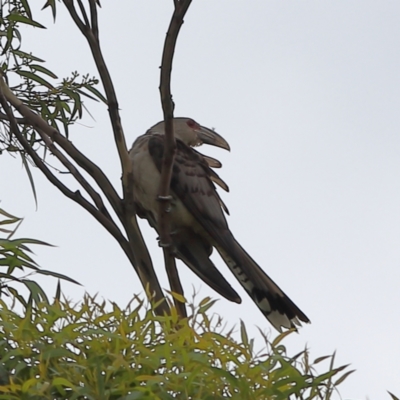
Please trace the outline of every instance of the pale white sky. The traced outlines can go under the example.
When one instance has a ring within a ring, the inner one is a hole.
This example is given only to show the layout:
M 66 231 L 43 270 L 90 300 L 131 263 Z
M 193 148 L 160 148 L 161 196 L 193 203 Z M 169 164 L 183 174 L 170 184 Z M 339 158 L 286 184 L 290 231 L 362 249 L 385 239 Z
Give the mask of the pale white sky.
M 393 1 L 347 0 L 325 1 L 203 0 L 193 2 L 181 32 L 175 59 L 172 84 L 177 116 L 189 116 L 206 126 L 213 127 L 230 142 L 231 154 L 217 149 L 201 149 L 223 161 L 222 177 L 230 185 L 231 193 L 221 195 L 231 211 L 230 227 L 241 244 L 313 321 L 286 341 L 293 354 L 308 345 L 314 357 L 337 352 L 337 364 L 351 363 L 357 371 L 340 387 L 343 399 L 385 399 L 387 389 L 399 395 L 400 318 L 400 112 L 400 3 Z M 0 207 L 25 218 L 18 235 L 36 238 L 56 244 L 58 248 L 36 248 L 37 260 L 42 267 L 66 274 L 80 281 L 86 290 L 123 305 L 136 293 L 142 292 L 139 281 L 119 247 L 91 216 L 63 196 L 35 170 L 40 209 L 36 211 L 28 181 L 19 161 L 4 154 L 0 159 Z M 102 1 L 101 20 L 101 42 L 118 94 L 125 132 L 129 143 L 162 118 L 158 91 L 161 50 L 172 8 L 172 1 Z M 49 13 L 36 12 L 34 16 L 50 28 L 46 31 L 31 28 L 24 38 L 23 48 L 48 61 L 48 67 L 61 77 L 75 70 L 95 74 L 88 47 L 59 4 L 57 26 L 52 25 Z M 71 139 L 104 169 L 114 184 L 119 186 L 120 172 L 105 106 L 86 102 L 95 121 L 88 118 L 72 130 Z M 268 331 L 271 327 L 231 276 L 229 280 L 244 298 L 241 306 L 221 299 L 214 309 L 233 324 L 243 319 L 250 328 L 256 325 Z M 200 290 L 200 297 L 217 296 L 181 264 L 180 271 L 189 298 L 193 287 Z M 155 242 L 155 234 L 143 224 L 164 288 L 168 285 L 163 270 L 161 253 Z M 63 291 L 77 300 L 84 291 L 66 283 Z M 230 277 L 228 269 L 216 258 L 217 265 Z M 250 334 L 259 336 L 254 327 Z

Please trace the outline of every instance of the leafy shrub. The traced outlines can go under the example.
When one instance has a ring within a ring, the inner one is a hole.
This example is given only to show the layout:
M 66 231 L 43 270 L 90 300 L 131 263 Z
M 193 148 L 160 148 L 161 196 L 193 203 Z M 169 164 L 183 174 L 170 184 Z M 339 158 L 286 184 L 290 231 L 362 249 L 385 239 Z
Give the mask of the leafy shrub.
M 78 284 L 75 280 L 64 275 L 52 271 L 41 269 L 31 257 L 32 252 L 28 246 L 34 244 L 44 245 L 49 246 L 49 244 L 38 240 L 25 238 L 13 239 L 12 238 L 23 219 L 14 216 L 0 208 L 0 297 L 9 297 L 13 302 L 17 301 L 25 308 L 31 305 L 40 303 L 44 301 L 49 302 L 46 294 L 37 282 L 29 278 L 35 274 L 51 276 Z M 21 292 L 21 286 L 28 290 L 29 296 L 27 300 Z M 60 285 L 58 285 L 56 297 L 60 296 Z M 20 273 L 18 277 L 16 273 Z
M 237 342 L 231 337 L 231 332 L 223 333 L 222 320 L 216 317 L 209 318 L 209 309 L 213 302 L 207 297 L 197 307 L 191 306 L 191 316 L 186 320 L 178 322 L 177 314 L 157 318 L 137 297 L 123 310 L 113 303 L 108 311 L 106 302 L 99 303 L 92 297 L 86 296 L 81 304 L 74 305 L 65 300 L 30 309 L 21 317 L 3 303 L 0 315 L 0 329 L 2 337 L 0 344 L 1 367 L 0 374 L 0 399 L 116 399 L 123 400 L 146 399 L 217 399 L 221 398 L 244 399 L 328 399 L 337 384 L 344 380 L 351 371 L 338 376 L 346 367 L 333 368 L 333 356 L 319 358 L 310 364 L 308 349 L 290 358 L 281 342 L 288 333 L 281 334 L 271 342 L 264 336 L 267 347 L 263 354 L 254 355 L 253 340 L 248 340 L 245 326 L 241 325 L 241 341 Z M 315 374 L 315 364 L 330 359 L 328 369 L 321 374 Z

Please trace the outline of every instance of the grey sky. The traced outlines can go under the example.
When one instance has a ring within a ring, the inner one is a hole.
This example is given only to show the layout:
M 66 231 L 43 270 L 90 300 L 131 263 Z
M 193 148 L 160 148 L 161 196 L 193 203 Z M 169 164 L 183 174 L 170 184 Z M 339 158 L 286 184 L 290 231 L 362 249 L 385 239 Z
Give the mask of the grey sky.
M 400 54 L 400 3 L 393 1 L 265 1 L 203 0 L 194 1 L 181 32 L 175 59 L 172 84 L 177 116 L 190 116 L 202 124 L 213 128 L 230 142 L 232 153 L 210 148 L 201 150 L 220 159 L 224 164 L 221 175 L 231 188 L 230 194 L 221 193 L 231 212 L 230 227 L 241 244 L 313 321 L 286 341 L 293 353 L 309 345 L 314 357 L 337 351 L 337 364 L 351 363 L 358 371 L 340 387 L 343 398 L 384 399 L 386 389 L 400 395 L 398 360 L 400 356 L 399 290 L 400 274 Z M 36 212 L 27 179 L 19 162 L 4 154 L 0 159 L 0 193 L 3 209 L 26 218 L 18 235 L 43 239 L 60 247 L 53 249 L 36 249 L 37 260 L 43 267 L 67 274 L 81 282 L 87 291 L 123 304 L 142 289 L 133 270 L 113 239 L 85 212 L 62 196 L 35 170 L 40 209 Z M 161 50 L 172 8 L 172 1 L 102 1 L 101 20 L 101 42 L 117 89 L 127 141 L 131 144 L 135 137 L 162 118 L 158 90 Z M 53 27 L 49 13 L 36 12 L 35 17 L 49 26 L 47 32 L 32 28 L 24 39 L 24 48 L 47 60 L 48 67 L 62 76 L 74 70 L 95 73 L 88 48 L 60 4 L 57 25 Z M 119 185 L 120 171 L 104 106 L 86 103 L 94 117 L 72 131 L 72 140 L 101 165 L 115 184 Z M 220 299 L 215 309 L 232 324 L 242 319 L 249 325 L 269 329 L 269 325 L 232 277 L 231 281 L 244 299 L 241 306 Z M 189 298 L 194 284 L 201 296 L 218 297 L 184 267 L 179 267 Z M 145 232 L 166 287 L 161 254 L 154 240 L 155 234 L 143 223 Z M 83 291 L 71 285 L 64 285 L 64 292 L 77 299 Z M 227 268 L 216 258 L 218 266 L 229 276 Z

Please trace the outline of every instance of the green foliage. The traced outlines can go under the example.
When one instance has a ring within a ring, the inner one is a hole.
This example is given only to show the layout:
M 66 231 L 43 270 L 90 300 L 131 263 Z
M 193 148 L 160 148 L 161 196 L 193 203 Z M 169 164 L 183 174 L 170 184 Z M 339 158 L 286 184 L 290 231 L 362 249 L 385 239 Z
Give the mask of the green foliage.
M 28 0 L 9 0 L 0 2 L 0 49 L 2 58 L 1 63 L 1 71 L 6 77 L 11 90 L 33 111 L 39 114 L 51 125 L 59 131 L 61 126 L 68 137 L 69 126 L 82 117 L 84 109 L 83 97 L 89 98 L 96 101 L 100 100 L 106 102 L 105 98 L 95 87 L 98 83 L 98 79 L 87 75 L 80 76 L 79 72 L 72 72 L 70 76 L 57 83 L 57 74 L 45 67 L 45 61 L 37 55 L 23 49 L 22 41 L 21 26 L 32 29 L 36 28 L 45 29 L 43 25 L 33 19 Z M 1 133 L 0 138 L 0 151 L 18 152 L 24 155 L 23 151 L 11 135 Z M 34 148 L 41 146 L 45 147 L 32 126 L 25 125 L 22 119 L 18 121 L 23 127 L 23 133 Z M 55 2 L 47 1 L 43 8 L 51 7 L 54 17 L 55 15 Z M 9 132 L 9 125 L 6 118 L 1 118 L 5 132 Z
M 51 305 L 46 304 L 29 310 L 25 315 L 20 316 L 4 304 L 0 316 L 0 329 L 2 337 L 0 344 L 0 399 L 117 399 L 122 400 L 145 399 L 216 399 L 220 398 L 245 399 L 329 399 L 336 383 L 342 381 L 347 375 L 338 376 L 346 367 L 335 368 L 331 363 L 323 373 L 315 374 L 315 365 L 322 362 L 321 358 L 313 363 L 309 362 L 309 351 L 305 350 L 295 356 L 289 357 L 281 342 L 287 333 L 279 336 L 272 341 L 266 340 L 267 347 L 264 353 L 255 355 L 252 342 L 247 339 L 238 342 L 220 328 L 222 321 L 209 318 L 207 309 L 213 303 L 208 299 L 203 300 L 198 307 L 192 307 L 192 317 L 179 323 L 176 313 L 171 316 L 157 317 L 136 297 L 124 311 L 113 303 L 110 310 L 105 302 L 100 303 L 87 295 L 81 304 L 75 305 L 68 301 L 56 301 Z M 242 338 L 245 333 L 242 325 Z M 333 361 L 332 356 L 325 359 Z
M 50 246 L 46 243 L 38 240 L 24 238 L 20 239 L 11 239 L 22 220 L 8 213 L 0 208 L 0 297 L 8 296 L 14 301 L 18 301 L 22 306 L 26 308 L 35 304 L 40 304 L 44 302 L 49 302 L 45 293 L 38 283 L 27 278 L 34 274 L 46 275 L 69 281 L 77 284 L 77 282 L 67 276 L 50 271 L 41 269 L 30 256 L 32 252 L 27 245 L 37 244 Z M 29 294 L 28 300 L 23 296 L 17 288 L 20 284 L 27 289 Z M 15 272 L 22 272 L 26 275 L 17 277 Z

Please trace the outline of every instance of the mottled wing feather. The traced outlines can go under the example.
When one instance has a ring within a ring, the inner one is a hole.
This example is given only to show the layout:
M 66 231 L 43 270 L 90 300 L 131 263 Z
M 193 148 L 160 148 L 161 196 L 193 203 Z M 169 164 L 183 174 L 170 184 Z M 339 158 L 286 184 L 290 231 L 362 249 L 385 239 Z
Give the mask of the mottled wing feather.
M 177 149 L 173 166 L 171 182 L 171 188 L 188 209 L 202 225 L 206 224 L 205 230 L 222 229 L 228 229 L 227 223 L 221 207 L 223 203 L 219 196 L 211 179 L 212 171 L 202 156 L 179 140 L 176 140 L 177 145 Z M 163 151 L 163 137 L 154 135 L 149 141 L 149 151 L 158 169 L 161 171 L 161 166 Z
M 213 173 L 203 156 L 177 139 L 177 150 L 173 167 L 171 183 L 172 190 L 207 233 L 231 270 L 242 285 L 264 314 L 277 329 L 281 331 L 281 325 L 287 328 L 295 327 L 295 323 L 299 319 L 305 322 L 309 322 L 308 318 L 302 312 L 252 259 L 236 241 L 229 230 L 222 208 L 223 204 L 216 190 L 213 180 Z M 158 142 L 154 149 L 154 154 L 162 155 L 163 147 L 163 138 L 157 138 Z M 161 169 L 161 162 L 152 156 L 159 170 Z
M 207 163 L 209 167 L 214 168 L 221 168 L 222 166 L 221 162 L 218 160 L 214 158 L 203 154 L 197 150 L 193 148 L 192 147 L 192 151 L 198 154 L 204 158 Z
M 215 224 L 226 227 L 226 220 L 220 207 L 225 207 L 218 195 L 212 182 L 206 176 L 210 169 L 200 154 L 194 153 L 194 160 L 186 150 L 192 150 L 177 139 L 177 152 L 175 158 L 171 183 L 172 190 L 179 199 L 198 220 L 201 212 L 204 218 L 209 220 L 210 226 Z M 199 236 L 189 230 L 178 230 L 173 236 L 178 256 L 206 283 L 223 296 L 232 301 L 241 303 L 240 297 L 212 262 L 209 258 L 213 247 Z M 161 171 L 162 159 L 164 147 L 164 141 L 162 136 L 154 135 L 149 139 L 148 148 L 156 167 Z M 203 199 L 208 199 L 209 203 L 202 203 Z M 150 224 L 157 229 L 152 223 L 150 218 Z

